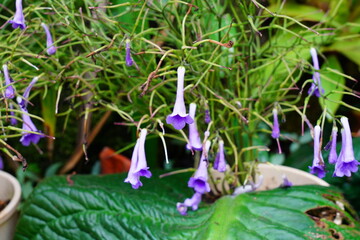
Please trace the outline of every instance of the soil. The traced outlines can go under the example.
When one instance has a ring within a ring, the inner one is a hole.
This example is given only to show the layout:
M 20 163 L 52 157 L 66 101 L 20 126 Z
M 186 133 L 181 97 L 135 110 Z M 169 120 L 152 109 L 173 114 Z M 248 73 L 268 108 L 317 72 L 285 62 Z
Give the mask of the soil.
M 8 200 L 4 201 L 0 200 L 0 211 L 2 211 L 7 205 L 10 201 L 11 200 Z

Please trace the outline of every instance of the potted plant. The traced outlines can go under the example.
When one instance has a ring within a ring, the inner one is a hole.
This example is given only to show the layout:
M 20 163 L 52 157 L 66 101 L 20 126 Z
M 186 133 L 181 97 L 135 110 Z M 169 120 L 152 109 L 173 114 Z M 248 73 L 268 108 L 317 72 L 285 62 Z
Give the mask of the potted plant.
M 65 125 L 81 120 L 81 138 L 75 158 L 71 158 L 59 172 L 65 173 L 76 165 L 82 152 L 88 160 L 87 147 L 98 131 L 97 125 L 90 132 L 91 118 L 104 122 L 100 115 L 109 116 L 108 111 L 116 112 L 118 131 L 133 129 L 134 141 L 124 143 L 118 152 L 132 148 L 131 164 L 127 175 L 120 177 L 129 187 L 114 181 L 120 176 L 72 176 L 51 178 L 41 183 L 26 203 L 16 236 L 20 239 L 61 235 L 67 237 L 88 238 L 114 235 L 113 238 L 125 238 L 129 234 L 136 238 L 160 238 L 163 230 L 168 238 L 190 237 L 216 239 L 225 232 L 231 237 L 237 237 L 237 228 L 255 238 L 257 226 L 261 229 L 258 238 L 266 236 L 266 229 L 271 229 L 274 240 L 278 231 L 284 236 L 326 237 L 338 235 L 351 236 L 358 225 L 338 190 L 321 186 L 288 187 L 306 181 L 295 179 L 296 171 L 286 174 L 278 167 L 258 164 L 271 160 L 273 156 L 286 156 L 290 150 L 283 144 L 295 139 L 291 135 L 309 133 L 314 156 L 309 161 L 310 172 L 321 178 L 332 175 L 336 177 L 349 176 L 358 171 L 358 161 L 353 152 L 352 133 L 347 112 L 336 113 L 342 105 L 357 111 L 357 107 L 343 101 L 343 95 L 356 97 L 344 80 L 353 78 L 343 72 L 340 62 L 334 53 L 337 42 L 336 34 L 353 36 L 342 24 L 348 20 L 335 18 L 341 5 L 331 6 L 331 16 L 322 15 L 321 21 L 274 13 L 284 9 L 292 12 L 276 1 L 268 1 L 266 5 L 256 1 L 163 1 L 113 2 L 50 0 L 23 7 L 21 0 L 17 0 L 15 13 L 8 12 L 8 23 L 1 37 L 11 46 L 4 54 L 4 98 L 9 107 L 5 111 L 9 118 L 21 121 L 22 127 L 5 124 L 3 133 L 11 137 L 19 137 L 23 146 L 42 144 L 46 137 L 50 155 L 54 144 L 53 140 L 58 136 L 55 119 L 65 117 Z M 152 137 L 160 140 L 150 151 L 161 147 L 165 166 L 172 159 L 183 160 L 174 153 L 184 152 L 193 164 L 184 164 L 182 169 L 171 169 L 165 173 L 154 170 L 157 163 L 148 163 L 149 150 L 144 147 Z M 266 167 L 273 173 L 281 172 L 281 180 L 272 185 L 273 177 L 267 178 Z M 83 228 L 83 218 L 94 222 L 95 229 Z M 248 224 L 240 216 L 243 211 L 253 216 Z M 267 190 L 277 185 L 281 188 L 265 192 L 253 192 L 262 186 Z M 328 140 L 329 157 L 323 158 L 323 147 Z M 105 233 L 107 229 L 118 229 L 122 227 L 122 233 Z M 37 120 L 45 122 L 45 131 L 38 129 Z M 183 223 L 180 232 L 171 232 L 179 222 Z M 46 212 L 36 213 L 39 206 L 45 206 Z M 42 106 L 42 118 L 35 116 L 41 113 L 35 106 Z M 341 137 L 341 152 L 337 148 L 337 141 Z M 332 164 L 336 168 L 330 172 L 325 168 Z M 129 215 L 122 221 L 118 212 Z M 293 222 L 302 222 L 300 231 Z M 148 229 L 154 220 L 154 232 Z M 265 214 L 274 215 L 275 223 Z M 319 21 L 312 26 L 307 21 Z M 105 141 L 105 134 L 97 135 Z M 313 177 L 321 185 L 325 183 Z M 67 226 L 60 231 L 58 226 Z
M 0 200 L 2 207 L 0 211 L 0 236 L 4 239 L 13 239 L 14 232 L 18 217 L 18 212 L 17 208 L 20 202 L 21 198 L 21 187 L 19 183 L 16 178 L 11 175 L 10 174 L 0 170 Z

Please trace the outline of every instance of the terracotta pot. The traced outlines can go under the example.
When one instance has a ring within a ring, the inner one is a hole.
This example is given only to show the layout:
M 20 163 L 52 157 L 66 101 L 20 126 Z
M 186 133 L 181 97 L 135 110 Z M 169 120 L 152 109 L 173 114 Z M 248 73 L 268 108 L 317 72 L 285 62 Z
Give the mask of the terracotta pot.
M 283 182 L 283 174 L 287 177 L 289 181 L 293 183 L 294 186 L 299 185 L 312 185 L 331 186 L 327 182 L 307 172 L 293 168 L 285 166 L 268 164 L 264 163 L 258 164 L 259 174 L 263 176 L 263 183 L 258 189 L 259 191 L 273 189 L 279 187 Z
M 19 183 L 16 178 L 9 174 L 3 171 L 0 171 L 0 200 L 4 201 L 9 200 L 11 201 L 8 204 L 0 213 L 0 240 L 9 240 L 13 239 L 16 224 L 18 217 L 18 213 L 17 208 L 20 202 L 21 196 L 21 187 Z

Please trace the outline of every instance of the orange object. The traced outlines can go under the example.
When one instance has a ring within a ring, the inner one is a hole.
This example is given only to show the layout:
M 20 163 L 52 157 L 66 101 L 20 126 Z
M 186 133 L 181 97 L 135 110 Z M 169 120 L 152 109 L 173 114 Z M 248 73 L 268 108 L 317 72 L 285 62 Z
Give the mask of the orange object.
M 104 147 L 99 156 L 100 157 L 101 167 L 101 174 L 110 174 L 117 173 L 128 172 L 130 168 L 130 163 L 131 163 L 130 159 L 120 154 L 116 154 L 114 150 L 108 147 Z

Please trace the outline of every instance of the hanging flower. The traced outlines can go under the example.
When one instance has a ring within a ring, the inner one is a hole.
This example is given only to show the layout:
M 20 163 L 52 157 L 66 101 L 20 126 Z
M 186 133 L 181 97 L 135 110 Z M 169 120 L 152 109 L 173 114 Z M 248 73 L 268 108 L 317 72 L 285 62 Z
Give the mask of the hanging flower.
M 193 119 L 194 119 L 193 123 L 189 124 L 189 143 L 191 143 L 186 146 L 189 149 L 200 151 L 202 150 L 202 144 L 200 138 L 199 131 L 198 133 L 197 125 L 195 119 L 196 105 L 195 103 L 191 103 L 189 109 L 189 116 Z
M 341 121 L 343 127 L 342 134 L 342 146 L 341 151 L 337 160 L 335 167 L 335 171 L 333 175 L 337 177 L 341 177 L 345 176 L 350 177 L 352 172 L 357 172 L 359 163 L 355 158 L 353 150 L 352 138 L 351 133 L 350 127 L 348 122 L 348 118 L 342 116 Z
M 335 164 L 337 160 L 336 144 L 337 138 L 337 134 L 338 130 L 335 126 L 332 131 L 331 140 L 330 152 L 329 155 L 328 160 L 330 164 Z
M 140 177 L 143 176 L 149 179 L 152 175 L 150 171 L 148 170 L 145 153 L 145 141 L 147 133 L 147 129 L 142 129 L 140 133 L 140 137 L 138 138 L 132 154 L 130 170 L 129 169 L 128 175 L 124 182 L 130 183 L 132 186 L 132 188 L 137 189 L 142 186 L 142 182 L 140 181 Z
M 25 29 L 26 27 L 23 11 L 22 0 L 16 0 L 16 11 L 13 20 L 10 20 L 9 23 L 11 23 L 13 28 L 16 29 L 16 28 Z
M 315 48 L 311 48 L 310 51 L 312 57 L 313 63 L 313 67 L 315 71 L 313 75 L 313 81 L 309 90 L 308 89 L 308 94 L 311 95 L 315 94 L 318 98 L 319 96 L 320 98 L 321 94 L 324 94 L 324 90 L 321 85 L 320 74 L 318 71 L 320 70 L 319 65 L 317 53 Z
M 176 99 L 174 107 L 173 112 L 172 114 L 168 115 L 166 120 L 167 124 L 172 124 L 175 129 L 180 130 L 184 128 L 186 123 L 189 124 L 193 123 L 193 119 L 186 113 L 186 109 L 184 99 L 184 82 L 185 68 L 182 66 L 180 66 L 177 71 L 178 75 L 177 86 L 177 90 Z
M 128 66 L 132 66 L 133 64 L 133 60 L 131 54 L 131 43 L 129 39 L 126 39 L 126 60 L 125 58 L 126 62 L 127 67 Z
M 226 163 L 224 151 L 224 141 L 222 140 L 219 141 L 219 146 L 218 150 L 214 163 L 214 169 L 220 172 L 225 172 L 226 170 Z
M 282 152 L 279 140 L 280 134 L 279 124 L 278 117 L 278 112 L 276 108 L 274 108 L 272 112 L 273 112 L 273 125 L 272 134 L 271 136 L 277 141 L 278 149 L 279 154 L 283 153 Z
M 46 42 L 47 46 L 47 51 L 48 55 L 52 55 L 56 53 L 56 47 L 54 46 L 52 36 L 48 27 L 45 23 L 41 23 L 41 25 L 43 28 L 46 34 L 46 38 L 47 38 Z
M 18 97 L 17 101 L 18 101 L 20 108 L 20 109 L 22 112 L 22 117 L 23 123 L 22 128 L 24 131 L 22 132 L 22 136 L 20 140 L 21 144 L 24 146 L 29 146 L 30 144 L 31 143 L 36 144 L 38 143 L 40 139 L 44 137 L 45 136 L 40 133 L 42 132 L 38 130 L 32 121 L 26 108 L 21 105 L 22 99 Z M 37 132 L 40 134 L 32 133 L 30 132 Z
M 12 84 L 13 82 L 9 74 L 8 68 L 6 64 L 3 65 L 3 70 L 5 81 L 5 87 L 6 85 L 5 94 L 5 98 L 11 99 L 15 97 L 15 90 Z
M 314 129 L 314 156 L 313 163 L 312 167 L 308 167 L 312 170 L 310 171 L 312 174 L 316 174 L 319 178 L 321 178 L 325 177 L 326 171 L 325 173 L 325 168 L 323 159 L 321 154 L 320 137 L 321 129 L 319 125 L 316 125 Z
M 31 142 L 35 144 L 37 144 L 41 138 L 45 137 L 44 136 L 36 127 L 32 121 L 30 117 L 27 109 L 27 105 L 30 92 L 33 86 L 37 81 L 39 77 L 34 77 L 33 79 L 25 90 L 23 96 L 23 98 L 18 97 L 17 100 L 18 103 L 22 112 L 22 116 L 23 124 L 22 128 L 24 131 L 22 132 L 22 136 L 20 140 L 23 146 L 29 146 Z M 36 132 L 40 134 L 33 133 L 31 132 Z
M 210 186 L 208 182 L 207 183 L 208 179 L 207 162 L 208 164 L 207 157 L 210 146 L 210 141 L 206 141 L 205 146 L 205 148 L 200 159 L 200 162 L 197 170 L 195 173 L 194 177 L 191 177 L 188 183 L 188 186 L 192 188 L 197 192 L 203 194 L 207 192 L 210 192 Z
M 279 186 L 282 188 L 289 188 L 293 186 L 293 183 L 289 180 L 285 174 L 282 175 L 283 183 Z
M 0 155 L 0 170 L 3 170 L 4 169 L 4 165 L 2 157 Z
M 210 113 L 209 109 L 206 109 L 205 112 L 205 123 L 209 124 L 211 121 Z
M 202 194 L 197 192 L 196 191 L 192 197 L 193 198 L 188 198 L 183 202 L 185 203 L 177 203 L 177 209 L 181 215 L 187 215 L 187 208 L 190 207 L 191 207 L 193 211 L 196 211 L 198 209 L 198 205 L 200 204 L 202 198 Z

